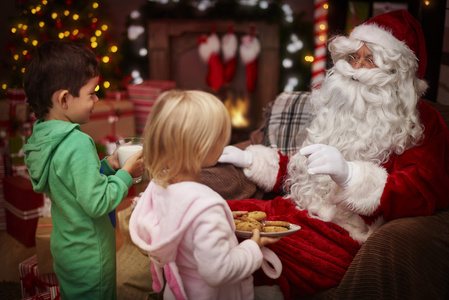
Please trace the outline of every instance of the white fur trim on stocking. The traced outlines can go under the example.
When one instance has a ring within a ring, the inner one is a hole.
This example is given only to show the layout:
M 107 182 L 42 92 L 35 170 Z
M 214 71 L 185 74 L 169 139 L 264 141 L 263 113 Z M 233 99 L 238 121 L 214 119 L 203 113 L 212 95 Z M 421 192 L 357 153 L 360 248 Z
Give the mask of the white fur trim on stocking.
M 348 186 L 340 191 L 332 201 L 339 207 L 342 209 L 354 212 L 361 215 L 370 216 L 378 209 L 381 203 L 381 197 L 384 190 L 388 175 L 387 171 L 383 168 L 369 162 L 355 161 L 359 169 L 357 175 L 353 178 Z
M 198 51 L 201 58 L 205 63 L 209 63 L 209 59 L 212 54 L 216 53 L 216 54 L 220 52 L 220 41 L 218 37 L 215 33 L 214 33 L 205 38 L 201 37 L 199 42 Z
M 238 46 L 238 40 L 235 34 L 233 33 L 227 33 L 222 37 L 221 44 L 223 56 L 225 62 L 235 57 L 237 52 Z
M 251 145 L 244 150 L 251 152 L 252 156 L 252 165 L 248 168 L 243 169 L 244 173 L 249 179 L 266 192 L 272 191 L 276 183 L 279 170 L 279 155 L 278 151 L 268 147 L 260 145 Z
M 239 51 L 240 51 L 240 56 L 244 64 L 248 64 L 257 59 L 261 49 L 261 46 L 259 41 L 255 36 L 251 35 L 246 35 L 241 38 L 241 43 Z

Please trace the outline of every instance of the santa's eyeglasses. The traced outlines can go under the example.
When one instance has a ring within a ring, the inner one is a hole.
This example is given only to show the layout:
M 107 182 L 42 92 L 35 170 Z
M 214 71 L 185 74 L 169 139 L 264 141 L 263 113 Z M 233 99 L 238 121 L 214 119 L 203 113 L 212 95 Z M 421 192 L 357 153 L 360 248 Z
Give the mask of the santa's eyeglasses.
M 365 57 L 363 58 L 357 54 L 349 54 L 346 58 L 345 60 L 354 68 L 360 68 L 358 67 L 365 68 L 369 68 L 369 69 L 377 67 L 372 57 Z

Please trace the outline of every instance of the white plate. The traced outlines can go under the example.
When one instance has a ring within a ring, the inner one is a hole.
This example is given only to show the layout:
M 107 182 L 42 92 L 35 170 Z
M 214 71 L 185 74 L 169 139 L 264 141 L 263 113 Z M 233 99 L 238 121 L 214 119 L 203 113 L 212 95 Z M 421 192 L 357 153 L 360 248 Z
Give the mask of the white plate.
M 260 236 L 263 237 L 271 237 L 275 238 L 280 237 L 284 237 L 293 233 L 301 229 L 301 226 L 294 224 L 290 223 L 290 225 L 289 230 L 281 232 L 260 232 Z M 246 231 L 236 230 L 235 232 L 236 236 L 243 238 L 251 238 L 253 233 L 250 231 Z

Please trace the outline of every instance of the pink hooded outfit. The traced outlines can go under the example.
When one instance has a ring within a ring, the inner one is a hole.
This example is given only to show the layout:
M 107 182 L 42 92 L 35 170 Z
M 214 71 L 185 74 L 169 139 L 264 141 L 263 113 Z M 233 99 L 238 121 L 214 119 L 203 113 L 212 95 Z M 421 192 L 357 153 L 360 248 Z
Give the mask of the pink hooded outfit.
M 164 292 L 164 299 L 254 299 L 254 294 L 252 273 L 261 267 L 265 252 L 277 269 L 281 268 L 279 259 L 267 248 L 260 249 L 256 242 L 248 239 L 239 244 L 234 232 L 235 227 L 231 210 L 223 198 L 207 186 L 193 182 L 183 182 L 170 185 L 165 189 L 151 181 L 146 190 L 137 204 L 130 218 L 130 232 L 133 242 L 139 247 L 147 252 L 151 261 L 151 268 L 153 276 L 153 289 L 157 292 L 161 291 L 163 284 L 162 270 L 168 283 Z M 268 274 L 274 277 L 281 275 L 279 270 L 276 274 Z M 264 271 L 269 272 L 265 261 Z

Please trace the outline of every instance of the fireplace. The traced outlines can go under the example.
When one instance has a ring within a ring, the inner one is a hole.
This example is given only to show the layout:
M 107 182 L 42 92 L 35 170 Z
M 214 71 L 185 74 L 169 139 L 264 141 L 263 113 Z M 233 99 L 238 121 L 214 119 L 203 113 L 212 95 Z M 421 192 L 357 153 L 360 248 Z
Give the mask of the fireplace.
M 262 22 L 254 22 L 244 21 L 240 22 L 225 20 L 181 20 L 177 19 L 161 20 L 149 20 L 147 25 L 148 41 L 148 48 L 150 79 L 155 80 L 174 80 L 178 88 L 185 89 L 199 89 L 213 93 L 224 102 L 230 113 L 233 125 L 233 132 L 234 142 L 240 139 L 247 139 L 250 132 L 263 124 L 263 109 L 269 101 L 273 100 L 278 93 L 279 67 L 279 28 L 277 24 Z M 258 79 L 256 89 L 253 93 L 248 93 L 246 89 L 246 70 L 240 58 L 238 58 L 238 64 L 235 76 L 231 83 L 221 88 L 215 94 L 206 83 L 206 78 L 208 67 L 199 57 L 198 50 L 197 38 L 204 34 L 210 34 L 213 27 L 220 39 L 226 33 L 231 25 L 240 42 L 240 37 L 249 33 L 252 25 L 261 45 L 261 49 L 258 59 Z

